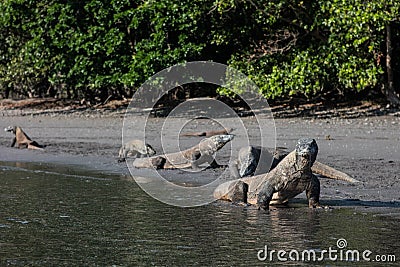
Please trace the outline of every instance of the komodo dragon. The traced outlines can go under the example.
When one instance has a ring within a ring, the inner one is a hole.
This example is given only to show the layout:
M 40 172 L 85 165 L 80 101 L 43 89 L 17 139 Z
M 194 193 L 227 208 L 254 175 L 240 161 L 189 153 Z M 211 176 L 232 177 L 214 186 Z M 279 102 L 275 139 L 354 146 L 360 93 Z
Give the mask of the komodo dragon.
M 139 168 L 150 168 L 152 167 L 158 169 L 175 169 L 190 168 L 197 170 L 201 164 L 208 162 L 212 168 L 220 167 L 212 156 L 219 150 L 227 143 L 233 139 L 234 135 L 217 135 L 207 138 L 203 139 L 199 144 L 191 148 L 178 152 L 161 155 L 145 158 L 136 158 L 133 163 L 133 166 Z
M 231 128 L 226 128 L 228 129 L 218 130 L 209 131 L 199 132 L 189 132 L 181 134 L 180 136 L 204 136 L 209 137 L 217 135 L 224 135 L 228 134 L 234 130 Z
M 227 182 L 220 185 L 214 190 L 214 197 L 217 199 L 226 200 L 234 202 L 246 202 L 250 204 L 257 204 L 258 208 L 268 209 L 270 204 L 285 204 L 290 199 L 305 191 L 308 199 L 310 208 L 320 207 L 319 201 L 320 191 L 320 183 L 318 179 L 312 172 L 312 167 L 316 160 L 318 149 L 317 142 L 313 139 L 306 138 L 298 140 L 295 150 L 291 152 L 268 173 L 239 179 Z
M 261 174 L 266 173 L 275 167 L 288 153 L 284 148 L 278 148 L 273 150 L 258 146 L 248 146 L 240 148 L 238 155 L 238 158 L 230 163 L 229 168 L 232 176 L 238 179 L 243 177 Z M 260 161 L 264 164 L 259 164 Z
M 238 178 L 266 173 L 277 166 L 280 161 L 289 154 L 289 153 L 280 148 L 273 151 L 264 147 L 254 146 L 248 146 L 246 147 L 242 147 L 239 151 L 237 160 L 230 164 L 230 170 L 233 177 Z M 311 169 L 313 173 L 319 174 L 328 178 L 354 183 L 360 182 L 347 174 L 337 170 L 322 163 L 315 161 Z
M 11 132 L 15 135 L 10 146 L 13 147 L 16 145 L 16 147 L 21 148 L 25 148 L 39 150 L 43 150 L 44 146 L 40 145 L 35 141 L 31 140 L 29 136 L 23 131 L 21 127 L 17 126 L 9 126 L 3 130 L 7 132 Z
M 126 143 L 120 148 L 119 153 L 119 162 L 122 162 L 126 160 L 127 156 L 137 157 L 141 157 L 146 155 L 148 156 L 152 156 L 156 154 L 156 151 L 150 145 L 145 143 L 141 140 L 134 139 Z

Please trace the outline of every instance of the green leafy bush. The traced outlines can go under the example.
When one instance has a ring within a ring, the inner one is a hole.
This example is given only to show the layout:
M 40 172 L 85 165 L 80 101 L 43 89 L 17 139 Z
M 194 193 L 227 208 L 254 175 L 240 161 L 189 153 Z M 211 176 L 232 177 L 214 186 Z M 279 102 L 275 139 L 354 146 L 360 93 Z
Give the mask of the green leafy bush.
M 385 26 L 400 19 L 400 2 L 394 0 L 380 1 L 343 0 L 313 1 L 279 0 L 266 1 L 260 0 L 203 0 L 191 1 L 165 0 L 161 1 L 147 0 L 139 1 L 117 0 L 5 0 L 0 2 L 0 90 L 3 96 L 52 96 L 101 101 L 111 97 L 119 98 L 128 97 L 147 79 L 159 71 L 176 63 L 197 60 L 211 60 L 228 64 L 242 71 L 257 83 L 264 97 L 271 98 L 298 95 L 309 97 L 328 92 L 339 92 L 344 93 L 369 89 L 379 90 L 377 86 L 385 82 L 383 58 L 385 54 Z M 232 91 L 220 87 L 219 93 L 232 95 Z M 400 39 L 398 29 L 394 38 Z

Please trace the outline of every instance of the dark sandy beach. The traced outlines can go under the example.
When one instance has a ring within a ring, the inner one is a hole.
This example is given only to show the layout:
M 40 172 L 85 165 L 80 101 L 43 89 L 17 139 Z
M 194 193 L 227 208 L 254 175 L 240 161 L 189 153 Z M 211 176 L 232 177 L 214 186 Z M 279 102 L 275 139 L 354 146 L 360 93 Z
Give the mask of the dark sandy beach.
M 44 151 L 10 148 L 11 134 L 0 130 L 0 174 L 1 182 L 0 227 L 1 237 L 0 265 L 9 266 L 251 266 L 309 266 L 311 262 L 298 259 L 290 262 L 273 260 L 261 261 L 258 252 L 267 246 L 269 250 L 312 250 L 318 253 L 329 248 L 342 249 L 342 241 L 350 251 L 372 251 L 371 259 L 350 258 L 353 266 L 366 266 L 368 260 L 375 261 L 370 266 L 376 266 L 378 257 L 383 256 L 386 260 L 383 266 L 397 266 L 399 252 L 398 239 L 398 220 L 400 216 L 400 187 L 398 182 L 400 166 L 400 117 L 394 115 L 362 117 L 347 119 L 336 116 L 324 119 L 302 118 L 275 119 L 276 131 L 276 146 L 292 149 L 299 137 L 316 138 L 319 148 L 318 160 L 347 173 L 362 182 L 355 184 L 321 178 L 321 203 L 331 209 L 308 209 L 305 193 L 300 194 L 285 207 L 271 207 L 269 212 L 260 211 L 252 206 L 235 205 L 220 201 L 197 207 L 185 208 L 169 205 L 151 197 L 139 187 L 153 179 L 149 169 L 128 169 L 127 164 L 117 162 L 118 151 L 121 145 L 123 128 L 125 134 L 139 137 L 146 119 L 142 114 L 134 114 L 123 124 L 124 111 L 73 112 L 29 112 L 25 110 L 1 111 L 0 129 L 14 124 L 21 126 L 31 138 L 46 147 Z M 202 137 L 178 137 L 183 118 L 173 118 L 164 126 L 164 119 L 151 117 L 147 122 L 146 139 L 159 154 L 177 144 L 183 149 L 198 143 Z M 257 141 L 254 131 L 259 126 L 254 117 L 241 118 L 249 136 L 233 118 L 225 117 L 219 121 L 226 127 L 234 127 L 235 138 L 217 153 L 216 160 L 221 164 L 228 164 L 240 147 Z M 182 187 L 201 188 L 218 178 L 229 179 L 229 171 L 221 168 L 191 172 L 184 170 L 162 170 L 158 173 L 165 179 Z M 217 128 L 217 124 L 201 118 L 181 131 L 200 131 Z M 313 266 L 348 266 L 348 260 L 321 259 L 312 261 Z M 164 194 L 171 193 L 175 200 L 181 199 L 176 193 L 156 184 L 157 192 Z M 190 200 L 193 196 L 188 194 L 183 197 Z M 197 199 L 205 194 L 193 195 Z
M 347 173 L 363 183 L 352 185 L 345 182 L 321 179 L 321 203 L 333 206 L 356 206 L 399 215 L 400 199 L 400 186 L 398 182 L 400 170 L 400 116 L 376 116 L 351 119 L 343 119 L 336 117 L 328 119 L 297 118 L 283 119 L 275 119 L 277 137 L 275 145 L 292 149 L 299 137 L 311 137 L 316 139 L 319 146 L 318 160 Z M 117 163 L 117 157 L 122 138 L 123 112 L 118 112 L 103 114 L 54 114 L 28 115 L 3 112 L 0 122 L 0 128 L 4 129 L 7 125 L 19 125 L 37 142 L 46 146 L 45 151 L 34 151 L 9 147 L 12 138 L 11 133 L 0 131 L 0 161 L 58 163 L 68 165 L 76 165 L 104 172 L 119 173 L 129 178 L 130 174 L 125 163 Z M 196 179 L 211 180 L 221 174 L 222 170 L 207 170 L 195 175 L 175 170 L 162 171 L 166 177 L 172 176 L 179 183 L 196 183 Z M 156 137 L 161 130 L 163 118 L 149 118 L 148 123 L 151 130 L 146 132 L 146 137 L 157 151 L 163 150 Z M 231 146 L 221 150 L 217 158 L 223 163 L 228 164 L 231 151 Z M 195 144 L 201 139 L 194 137 L 181 139 L 183 144 L 188 147 Z M 233 155 L 237 154 L 237 149 L 244 144 L 239 143 L 240 131 L 235 138 L 236 142 L 232 147 Z M 133 125 L 144 125 L 144 116 L 133 117 Z M 257 125 L 253 117 L 243 118 L 249 128 Z M 179 124 L 179 120 L 170 120 L 170 124 Z M 229 125 L 229 118 L 224 121 L 224 125 Z M 167 136 L 177 136 L 172 131 Z M 175 127 L 166 127 L 167 131 Z M 144 175 L 139 171 L 137 175 Z

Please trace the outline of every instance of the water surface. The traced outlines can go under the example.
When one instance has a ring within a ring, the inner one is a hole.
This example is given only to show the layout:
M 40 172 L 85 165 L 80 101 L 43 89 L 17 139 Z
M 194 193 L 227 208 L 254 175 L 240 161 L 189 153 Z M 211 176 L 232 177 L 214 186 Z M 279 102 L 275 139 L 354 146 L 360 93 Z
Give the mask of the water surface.
M 0 265 L 21 266 L 205 266 L 263 266 L 284 265 L 301 266 L 310 264 L 299 261 L 279 262 L 275 256 L 272 263 L 268 260 L 260 261 L 256 254 L 267 245 L 269 250 L 314 250 L 319 252 L 330 247 L 337 249 L 337 239 L 344 238 L 347 242 L 347 249 L 362 251 L 369 249 L 373 252 L 370 258 L 377 254 L 393 254 L 400 260 L 399 230 L 398 219 L 364 212 L 350 208 L 335 208 L 331 210 L 309 210 L 302 202 L 287 208 L 276 209 L 268 213 L 258 211 L 252 208 L 236 207 L 229 204 L 214 203 L 206 206 L 194 208 L 183 208 L 168 206 L 153 199 L 144 193 L 131 178 L 122 175 L 102 173 L 75 167 L 52 164 L 14 163 L 1 162 L 0 167 Z M 311 264 L 325 266 L 365 266 L 366 262 L 331 261 L 326 259 Z M 386 262 L 380 266 L 397 265 Z

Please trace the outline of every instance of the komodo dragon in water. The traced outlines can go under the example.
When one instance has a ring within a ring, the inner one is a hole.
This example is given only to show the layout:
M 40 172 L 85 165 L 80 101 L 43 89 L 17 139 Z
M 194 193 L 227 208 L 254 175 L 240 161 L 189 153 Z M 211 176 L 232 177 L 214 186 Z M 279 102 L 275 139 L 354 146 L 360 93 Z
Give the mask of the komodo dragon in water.
M 209 163 L 211 168 L 221 167 L 212 156 L 219 150 L 227 143 L 233 139 L 234 135 L 217 135 L 207 138 L 203 139 L 200 143 L 193 147 L 179 152 L 172 153 L 145 158 L 136 158 L 133 162 L 133 166 L 139 168 L 150 168 L 152 167 L 158 169 L 174 169 L 191 168 L 195 170 L 199 169 L 199 166 L 204 163 Z
M 204 136 L 209 137 L 217 135 L 224 135 L 228 134 L 234 130 L 231 128 L 226 128 L 228 129 L 218 130 L 209 131 L 199 132 L 189 132 L 181 134 L 180 136 Z
M 256 204 L 259 208 L 268 209 L 270 204 L 285 204 L 292 198 L 306 190 L 306 193 L 310 208 L 320 207 L 319 201 L 320 191 L 320 183 L 318 179 L 312 172 L 312 167 L 316 160 L 318 149 L 315 139 L 306 138 L 299 139 L 296 145 L 295 150 L 291 152 L 268 173 L 239 179 L 227 182 L 220 185 L 214 190 L 214 198 L 235 202 L 243 202 L 251 204 Z
M 11 146 L 12 147 L 17 146 L 15 147 L 21 148 L 25 148 L 39 150 L 43 150 L 44 146 L 40 145 L 35 141 L 31 140 L 31 138 L 23 131 L 21 127 L 17 126 L 9 126 L 3 130 L 7 132 L 11 132 L 15 135 L 12 141 Z
M 266 173 L 277 166 L 280 161 L 290 153 L 288 153 L 280 147 L 273 151 L 264 147 L 254 146 L 247 146 L 241 148 L 239 151 L 237 160 L 230 164 L 230 170 L 233 177 L 238 178 L 255 175 Z M 346 182 L 355 183 L 360 182 L 347 174 L 337 170 L 322 163 L 316 161 L 311 168 L 312 172 L 332 179 L 346 181 Z
M 118 161 L 121 162 L 125 161 L 128 156 L 137 157 L 148 156 L 152 156 L 156 154 L 156 151 L 150 145 L 145 143 L 141 140 L 134 139 L 126 143 L 120 148 L 119 153 L 119 157 Z

